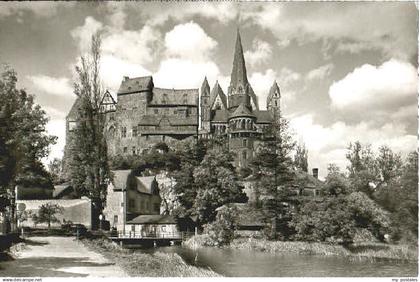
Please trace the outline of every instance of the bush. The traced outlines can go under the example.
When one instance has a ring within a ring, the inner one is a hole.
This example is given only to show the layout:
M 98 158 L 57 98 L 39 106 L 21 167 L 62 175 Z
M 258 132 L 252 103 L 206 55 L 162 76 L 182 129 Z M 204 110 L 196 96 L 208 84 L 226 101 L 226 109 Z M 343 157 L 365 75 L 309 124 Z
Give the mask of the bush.
M 234 239 L 235 225 L 236 220 L 237 216 L 237 209 L 234 207 L 223 206 L 218 209 L 215 221 L 206 225 L 205 226 L 204 230 L 208 235 L 211 241 L 213 246 L 219 246 L 228 245 Z

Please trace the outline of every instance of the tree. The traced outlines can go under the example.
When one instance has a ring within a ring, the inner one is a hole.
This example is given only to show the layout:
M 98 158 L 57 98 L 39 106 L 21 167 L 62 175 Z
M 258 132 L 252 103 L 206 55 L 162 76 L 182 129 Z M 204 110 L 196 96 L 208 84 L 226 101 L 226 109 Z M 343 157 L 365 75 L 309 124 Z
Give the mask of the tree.
M 53 160 L 49 162 L 48 166 L 49 172 L 50 173 L 54 184 L 59 184 L 64 182 L 63 167 L 62 159 L 56 158 L 53 159 Z
M 193 176 L 194 180 L 193 186 L 196 190 L 195 197 L 192 208 L 193 214 L 197 214 L 201 223 L 208 223 L 215 220 L 217 208 L 229 203 L 238 202 L 244 202 L 248 199 L 242 190 L 244 188 L 239 185 L 235 169 L 232 164 L 233 160 L 233 155 L 228 151 L 226 147 L 209 149 L 202 162 L 194 170 Z
M 5 193 L 8 188 L 12 192 L 15 185 L 24 185 L 27 187 L 39 186 L 47 188 L 51 188 L 52 184 L 40 160 L 49 154 L 49 146 L 55 143 L 57 137 L 46 135 L 46 125 L 48 121 L 45 111 L 42 110 L 40 106 L 34 103 L 34 96 L 21 89 L 16 88 L 18 79 L 16 72 L 8 66 L 4 66 L 1 74 L 0 83 L 0 98 L 1 102 L 0 111 L 0 185 L 1 193 Z
M 376 163 L 380 179 L 380 184 L 390 184 L 391 180 L 397 177 L 401 174 L 402 162 L 401 155 L 393 152 L 389 147 L 385 146 L 381 146 L 379 149 L 379 154 L 376 159 Z
M 271 224 L 281 219 L 287 219 L 290 210 L 283 205 L 283 203 L 289 201 L 289 196 L 292 194 L 291 185 L 294 179 L 293 167 L 293 163 L 291 158 L 291 154 L 295 146 L 292 136 L 289 129 L 289 125 L 287 120 L 282 118 L 276 118 L 274 122 L 265 130 L 262 141 L 256 151 L 256 155 L 251 164 L 254 175 L 257 179 L 257 186 L 258 192 L 261 196 L 262 207 L 268 224 L 270 224 L 273 237 L 276 232 L 276 224 Z
M 305 144 L 299 144 L 296 149 L 296 152 L 294 158 L 294 164 L 296 168 L 300 169 L 305 172 L 308 172 L 308 151 L 305 146 Z
M 33 215 L 32 218 L 35 224 L 43 223 L 47 223 L 48 227 L 49 230 L 50 228 L 52 223 L 60 222 L 58 218 L 55 216 L 58 214 L 62 214 L 64 210 L 64 208 L 59 205 L 55 204 L 48 203 L 41 205 L 38 211 L 38 213 Z
M 234 239 L 234 234 L 236 226 L 236 221 L 238 217 L 238 210 L 233 206 L 225 205 L 217 209 L 217 213 L 215 221 L 206 225 L 205 224 L 204 232 L 209 235 L 209 237 L 216 246 L 220 246 L 227 245 Z
M 379 181 L 379 176 L 375 158 L 370 146 L 370 145 L 363 146 L 358 140 L 354 143 L 350 143 L 346 157 L 349 160 L 350 164 L 347 168 L 349 172 L 349 178 L 356 190 L 361 191 L 372 197 L 375 188 Z
M 110 178 L 110 171 L 108 166 L 106 140 L 104 134 L 104 127 L 105 121 L 104 116 L 99 109 L 103 91 L 99 74 L 100 52 L 101 42 L 99 34 L 92 36 L 90 54 L 80 58 L 80 64 L 76 66 L 77 80 L 74 85 L 74 92 L 81 101 L 78 111 L 78 118 L 76 127 L 74 131 L 74 150 L 69 164 L 72 184 L 79 196 L 88 196 L 92 201 L 95 209 L 93 214 L 100 213 L 106 200 L 106 189 L 107 183 Z

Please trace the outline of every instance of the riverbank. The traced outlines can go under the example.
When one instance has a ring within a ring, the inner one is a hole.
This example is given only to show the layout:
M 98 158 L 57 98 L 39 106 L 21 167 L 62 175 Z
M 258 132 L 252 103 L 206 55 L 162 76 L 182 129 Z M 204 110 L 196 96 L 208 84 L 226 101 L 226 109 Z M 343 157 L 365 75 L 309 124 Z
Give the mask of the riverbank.
M 179 255 L 157 252 L 152 254 L 136 252 L 128 249 L 121 249 L 120 247 L 106 239 L 83 239 L 82 241 L 85 246 L 92 250 L 100 253 L 120 267 L 131 277 L 216 277 L 221 275 L 209 269 L 200 268 L 187 264 Z
M 263 239 L 251 238 L 235 238 L 229 246 L 224 246 L 223 248 L 256 250 L 263 252 L 292 254 L 309 255 L 332 256 L 337 256 L 349 258 L 351 260 L 358 260 L 375 261 L 384 259 L 411 262 L 417 262 L 418 258 L 418 247 L 409 245 L 397 245 L 373 242 L 352 244 L 347 246 L 337 244 L 333 244 L 313 242 L 276 241 L 271 241 Z M 207 238 L 203 235 L 199 235 L 191 238 L 184 243 L 185 246 L 194 249 L 206 246 Z

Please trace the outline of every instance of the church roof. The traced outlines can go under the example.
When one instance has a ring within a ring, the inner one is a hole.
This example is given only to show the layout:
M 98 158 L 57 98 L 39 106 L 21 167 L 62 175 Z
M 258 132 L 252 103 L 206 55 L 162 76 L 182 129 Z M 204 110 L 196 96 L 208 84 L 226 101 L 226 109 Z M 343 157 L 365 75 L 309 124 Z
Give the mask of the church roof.
M 214 116 L 212 120 L 214 122 L 227 122 L 228 116 L 228 111 L 226 110 L 216 110 Z
M 255 116 L 256 114 L 257 119 L 257 123 L 271 123 L 273 120 L 273 118 L 270 112 L 266 110 L 260 110 L 258 111 L 254 111 Z
M 248 84 L 247 75 L 244 56 L 243 51 L 240 34 L 238 29 L 237 33 L 237 37 L 235 47 L 235 49 L 233 65 L 231 76 L 231 80 L 230 85 L 234 85 L 235 86 L 240 85 L 244 85 Z
M 201 94 L 202 96 L 206 96 L 210 94 L 210 87 L 208 83 L 207 78 L 205 77 L 201 87 Z
M 255 115 L 251 112 L 249 108 L 247 107 L 242 103 L 241 103 L 230 116 L 230 118 L 239 117 L 247 116 L 248 117 L 255 117 Z
M 153 100 L 151 101 L 151 105 L 196 105 L 198 96 L 198 89 L 173 89 L 157 88 L 153 88 Z
M 210 97 L 210 103 L 211 107 L 212 107 L 218 95 L 221 98 L 223 105 L 226 110 L 227 106 L 227 101 L 226 96 L 220 86 L 218 82 L 217 80 L 211 92 Z
M 266 102 L 268 106 L 268 104 L 276 92 L 280 94 L 280 90 L 278 85 L 276 81 L 275 80 L 269 91 L 269 93 L 267 97 L 267 98 Z
M 147 77 L 142 77 L 132 78 L 124 77 L 123 81 L 121 83 L 120 87 L 118 91 L 118 95 L 127 94 L 146 91 L 150 91 L 153 87 L 153 81 L 152 76 L 145 76 Z
M 141 117 L 139 121 L 139 125 L 158 125 L 162 122 L 166 122 L 170 125 L 198 125 L 197 118 L 193 116 L 185 117 L 164 116 L 160 118 L 159 118 L 154 115 L 145 115 Z

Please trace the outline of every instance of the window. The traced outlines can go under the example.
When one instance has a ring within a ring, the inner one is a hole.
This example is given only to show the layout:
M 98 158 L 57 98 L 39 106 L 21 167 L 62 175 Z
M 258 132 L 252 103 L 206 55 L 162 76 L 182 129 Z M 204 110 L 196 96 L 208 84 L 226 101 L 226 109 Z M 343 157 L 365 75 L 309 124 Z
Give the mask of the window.
M 77 123 L 74 121 L 69 121 L 68 124 L 69 131 L 72 131 L 76 129 L 76 127 Z
M 162 136 L 162 141 L 165 141 L 165 136 Z
M 113 220 L 114 224 L 116 224 L 118 223 L 118 215 L 114 215 L 114 222 Z
M 215 105 L 215 110 L 220 110 L 221 108 L 221 106 L 219 102 L 218 101 Z
M 123 149 L 123 153 L 127 153 L 128 150 L 127 147 L 124 147 Z
M 126 127 L 122 127 L 122 136 L 124 139 L 127 135 L 127 131 Z
M 135 127 L 132 128 L 132 135 L 133 137 L 137 137 L 138 133 L 138 129 L 136 125 Z
M 135 155 L 136 155 L 136 148 L 134 145 L 132 148 L 132 154 Z
M 135 224 L 131 225 L 131 231 L 134 232 L 135 232 L 135 225 L 133 225 Z
M 174 112 L 175 116 L 177 114 L 177 110 L 174 110 L 173 114 Z
M 146 140 L 149 140 L 149 135 L 146 135 Z
M 247 140 L 245 139 L 243 139 L 243 147 L 246 147 L 247 145 Z
M 275 105 L 277 108 L 278 104 L 277 99 L 275 102 Z
M 242 152 L 242 157 L 244 161 L 247 159 L 247 152 L 245 151 Z
M 161 230 L 162 232 L 166 232 L 166 225 L 162 225 L 161 228 Z
M 158 109 L 154 109 L 154 114 L 158 114 L 159 112 L 159 110 Z

